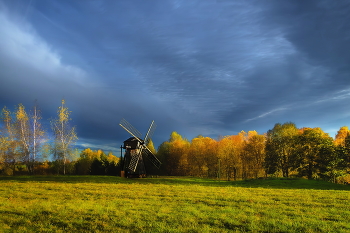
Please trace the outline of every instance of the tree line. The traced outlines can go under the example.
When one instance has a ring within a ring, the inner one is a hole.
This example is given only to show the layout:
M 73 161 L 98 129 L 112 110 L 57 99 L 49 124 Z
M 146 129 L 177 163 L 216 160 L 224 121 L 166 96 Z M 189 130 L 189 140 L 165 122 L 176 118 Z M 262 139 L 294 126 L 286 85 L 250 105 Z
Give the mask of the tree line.
M 15 107 L 15 111 L 11 112 L 5 105 L 1 112 L 1 116 L 2 126 L 0 130 L 0 161 L 2 170 L 10 170 L 14 173 L 18 170 L 20 171 L 26 169 L 30 174 L 34 174 L 35 167 L 40 160 L 46 160 L 51 153 L 55 160 L 61 162 L 64 175 L 68 158 L 73 152 L 73 145 L 77 138 L 75 127 L 71 127 L 69 123 L 70 119 L 70 112 L 65 105 L 65 101 L 63 100 L 58 108 L 57 113 L 57 117 L 50 121 L 53 138 L 50 138 L 47 132 L 44 128 L 41 122 L 42 118 L 40 110 L 36 102 L 28 113 L 23 104 L 19 104 Z
M 350 182 L 350 130 L 345 126 L 340 128 L 334 139 L 319 128 L 298 128 L 291 121 L 283 124 L 277 124 L 265 134 L 259 134 L 255 131 L 246 132 L 242 131 L 236 135 L 222 136 L 216 140 L 209 137 L 199 136 L 189 141 L 176 132 L 172 132 L 168 141 L 163 142 L 156 153 L 152 140 L 148 146 L 162 162 L 161 170 L 155 170 L 146 159 L 145 163 L 148 174 L 192 176 L 232 180 L 265 177 L 269 176 L 294 177 L 305 177 L 309 179 L 323 179 L 335 182 Z M 111 153 L 106 154 L 101 150 L 85 149 L 81 152 L 73 147 L 77 139 L 76 128 L 70 125 L 70 113 L 63 100 L 57 110 L 57 117 L 50 120 L 51 138 L 42 125 L 41 111 L 36 103 L 29 112 L 21 103 L 17 105 L 13 113 L 5 106 L 1 112 L 0 145 L 0 173 L 52 174 L 109 175 L 119 175 L 122 168 L 122 160 Z
M 270 176 L 289 177 L 305 177 L 309 179 L 322 179 L 334 182 L 349 182 L 350 164 L 350 132 L 347 126 L 341 127 L 334 139 L 331 137 L 320 128 L 297 128 L 294 123 L 289 122 L 282 124 L 277 124 L 265 134 L 259 134 L 255 131 L 246 132 L 242 131 L 236 135 L 221 137 L 217 140 L 208 137 L 198 136 L 189 141 L 176 132 L 172 132 L 168 141 L 163 142 L 159 147 L 157 155 L 163 163 L 162 173 L 168 175 L 183 175 L 225 179 L 230 180 L 257 178 Z
M 66 107 L 65 100 L 62 100 L 60 105 L 57 110 L 57 117 L 50 120 L 51 132 L 46 131 L 41 122 L 42 119 L 41 112 L 36 102 L 31 110 L 27 111 L 23 104 L 19 104 L 15 107 L 15 111 L 11 112 L 6 106 L 2 109 L 0 117 L 2 125 L 0 129 L 0 174 L 40 174 L 44 175 L 51 174 L 76 174 L 85 175 L 89 174 L 98 175 L 115 175 L 120 173 L 119 163 L 119 159 L 110 152 L 106 155 L 103 150 L 96 150 L 86 149 L 81 152 L 73 146 L 78 139 L 75 127 L 70 125 L 71 118 L 70 117 L 71 111 Z

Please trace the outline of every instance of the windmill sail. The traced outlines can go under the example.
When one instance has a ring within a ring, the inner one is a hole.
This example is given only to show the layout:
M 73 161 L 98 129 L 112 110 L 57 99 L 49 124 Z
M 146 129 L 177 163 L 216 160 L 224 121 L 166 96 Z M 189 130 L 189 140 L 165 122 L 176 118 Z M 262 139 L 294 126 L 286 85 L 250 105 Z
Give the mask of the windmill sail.
M 119 124 L 122 128 L 123 128 L 133 136 L 139 140 L 142 136 L 142 134 L 128 122 L 124 119 L 122 119 Z
M 144 147 L 143 151 L 142 149 L 142 154 L 148 158 L 152 163 L 153 164 L 159 169 L 161 165 L 161 163 L 151 151 L 145 146 Z
M 145 145 L 148 145 L 149 141 L 150 143 L 151 137 L 152 137 L 154 132 L 156 128 L 156 125 L 153 120 L 152 122 L 145 137 L 144 141 Z

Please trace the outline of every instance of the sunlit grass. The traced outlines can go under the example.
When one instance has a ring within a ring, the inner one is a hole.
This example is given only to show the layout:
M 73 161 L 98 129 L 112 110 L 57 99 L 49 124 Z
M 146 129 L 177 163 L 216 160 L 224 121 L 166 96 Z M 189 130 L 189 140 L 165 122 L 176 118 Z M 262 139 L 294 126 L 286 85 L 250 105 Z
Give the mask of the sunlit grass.
M 38 177 L 0 177 L 0 232 L 140 232 L 224 232 L 241 231 L 290 232 L 350 232 L 350 187 L 318 181 L 277 179 L 271 180 L 257 180 L 230 182 L 190 178 L 169 178 L 125 179 L 114 177 L 84 176 L 60 176 Z

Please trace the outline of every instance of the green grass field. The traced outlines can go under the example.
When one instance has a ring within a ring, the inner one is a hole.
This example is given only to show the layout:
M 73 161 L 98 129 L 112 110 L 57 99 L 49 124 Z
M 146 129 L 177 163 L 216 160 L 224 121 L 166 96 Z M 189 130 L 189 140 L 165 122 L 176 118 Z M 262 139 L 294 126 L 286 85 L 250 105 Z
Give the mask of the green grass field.
M 319 181 L 312 181 L 300 179 L 274 179 L 241 181 L 233 182 L 191 178 L 167 177 L 139 179 L 124 179 L 119 177 L 97 176 L 39 176 L 33 177 L 23 176 L 21 177 L 0 177 L 0 232 L 236 232 L 350 232 L 350 186 L 340 185 Z

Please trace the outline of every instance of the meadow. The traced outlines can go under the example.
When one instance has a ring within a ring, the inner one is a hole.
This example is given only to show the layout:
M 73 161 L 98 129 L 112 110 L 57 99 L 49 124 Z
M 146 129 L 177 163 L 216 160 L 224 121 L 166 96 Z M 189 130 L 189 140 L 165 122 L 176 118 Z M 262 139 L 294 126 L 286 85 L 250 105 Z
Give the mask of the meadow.
M 0 177 L 0 232 L 350 232 L 350 186 L 335 184 L 326 182 L 300 179 L 275 179 L 236 181 L 220 181 L 187 177 L 167 177 L 136 179 L 130 179 L 108 176 L 17 176 L 13 177 Z

